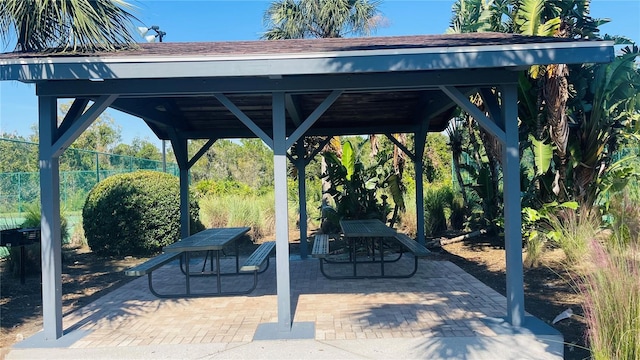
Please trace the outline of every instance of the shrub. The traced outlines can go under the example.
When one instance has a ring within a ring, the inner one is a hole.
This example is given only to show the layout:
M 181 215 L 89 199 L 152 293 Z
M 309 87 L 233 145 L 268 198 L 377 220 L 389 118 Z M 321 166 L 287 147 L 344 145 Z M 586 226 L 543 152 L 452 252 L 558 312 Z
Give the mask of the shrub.
M 433 236 L 443 231 L 447 231 L 447 216 L 446 212 L 450 209 L 453 198 L 453 192 L 450 186 L 445 185 L 438 187 L 430 187 L 425 189 L 424 199 L 425 221 L 425 234 L 428 236 Z
M 202 198 L 208 195 L 236 195 L 247 196 L 253 194 L 253 190 L 248 185 L 238 181 L 228 179 L 216 181 L 209 179 L 204 179 L 195 184 L 194 189 L 194 195 L 198 198 Z
M 165 173 L 150 171 L 139 171 L 131 173 L 115 175 L 107 178 L 95 186 L 90 192 L 83 207 L 82 216 L 83 226 L 87 242 L 93 252 L 100 255 L 150 255 L 159 251 L 165 246 L 180 239 L 179 182 L 177 177 Z M 199 208 L 197 202 L 191 198 L 190 203 L 191 231 L 196 232 L 203 228 L 198 218 Z

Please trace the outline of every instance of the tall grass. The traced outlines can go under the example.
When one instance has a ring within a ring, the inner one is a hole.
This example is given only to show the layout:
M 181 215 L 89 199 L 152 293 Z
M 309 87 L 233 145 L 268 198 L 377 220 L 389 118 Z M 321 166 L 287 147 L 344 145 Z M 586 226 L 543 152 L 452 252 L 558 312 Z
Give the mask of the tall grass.
M 616 235 L 606 246 L 600 241 L 594 239 L 589 242 L 589 252 L 588 261 L 592 266 L 590 271 L 585 271 L 579 280 L 578 287 L 585 300 L 583 307 L 587 324 L 587 337 L 592 354 L 594 360 L 626 359 L 640 359 L 640 249 L 635 242 L 631 244 Z
M 578 291 L 584 299 L 583 308 L 587 325 L 586 337 L 594 360 L 625 359 L 640 360 L 640 243 L 637 232 L 630 231 L 628 226 L 619 221 L 612 231 L 602 231 L 602 221 L 597 211 L 585 208 L 576 211 L 567 209 L 554 216 L 550 216 L 550 223 L 554 234 L 552 240 L 564 250 L 569 266 L 573 267 L 577 277 L 576 283 Z
M 548 233 L 551 241 L 559 246 L 564 252 L 568 262 L 571 265 L 577 264 L 583 261 L 588 254 L 589 250 L 589 244 L 592 239 L 602 237 L 603 233 L 601 229 L 602 224 L 597 210 L 582 207 L 577 210 L 567 209 L 562 210 L 557 214 L 549 214 L 549 221 L 552 231 Z
M 255 241 L 272 236 L 275 232 L 275 198 L 273 193 L 268 193 L 263 195 L 207 195 L 199 200 L 200 210 L 200 218 L 202 222 L 207 228 L 216 227 L 251 227 L 250 234 Z M 298 219 L 297 210 L 297 206 L 289 204 L 288 211 L 289 228 L 294 230 L 297 226 L 296 221 Z
M 530 236 L 526 238 L 525 247 L 526 256 L 523 261 L 523 265 L 528 268 L 536 267 L 540 265 L 541 259 L 545 251 L 546 246 L 545 235 L 538 233 L 536 235 Z
M 640 197 L 632 189 L 640 186 L 629 186 L 617 196 L 613 198 L 610 204 L 609 213 L 613 218 L 613 227 L 617 230 L 616 235 L 620 237 L 625 242 L 631 243 L 631 242 L 640 240 L 640 206 L 638 205 L 640 202 Z
M 410 236 L 411 237 L 415 237 L 417 233 L 417 219 L 416 208 L 415 189 L 414 192 L 406 195 L 404 200 L 405 204 L 405 211 L 401 213 L 400 219 L 396 227 L 402 232 Z

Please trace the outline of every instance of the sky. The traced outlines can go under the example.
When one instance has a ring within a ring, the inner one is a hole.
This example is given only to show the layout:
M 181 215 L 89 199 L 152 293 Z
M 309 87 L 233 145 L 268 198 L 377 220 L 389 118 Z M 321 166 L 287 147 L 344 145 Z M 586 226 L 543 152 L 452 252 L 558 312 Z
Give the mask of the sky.
M 166 32 L 163 42 L 258 40 L 265 30 L 263 26 L 263 14 L 271 1 L 259 1 L 237 0 L 232 1 L 210 0 L 128 0 L 138 7 L 133 12 L 141 22 L 135 26 L 148 26 L 156 25 Z M 386 26 L 377 30 L 375 36 L 417 35 L 424 34 L 442 34 L 447 30 L 451 16 L 451 10 L 454 0 L 385 0 L 379 8 L 386 21 Z M 34 86 L 13 81 L 0 81 L 0 133 L 12 133 L 26 137 L 33 132 L 31 128 L 37 123 L 37 102 Z M 600 27 L 601 34 L 623 35 L 640 44 L 640 0 L 591 0 L 591 16 L 595 18 L 609 18 L 611 22 Z M 137 137 L 151 142 L 160 147 L 160 142 L 142 120 L 113 110 L 106 111 L 122 129 L 122 142 L 130 144 L 133 139 Z M 0 52 L 12 51 L 14 44 L 7 45 L 0 44 Z M 140 42 L 145 40 L 140 36 Z

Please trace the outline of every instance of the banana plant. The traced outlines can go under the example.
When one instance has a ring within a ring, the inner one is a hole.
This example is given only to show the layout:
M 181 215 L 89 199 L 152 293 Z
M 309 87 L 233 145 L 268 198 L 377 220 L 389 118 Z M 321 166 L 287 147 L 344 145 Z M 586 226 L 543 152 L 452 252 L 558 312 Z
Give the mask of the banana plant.
M 576 153 L 580 154 L 580 162 L 574 163 L 573 176 L 576 198 L 580 203 L 592 204 L 597 199 L 599 190 L 598 186 L 599 180 L 612 162 L 612 156 L 616 151 L 618 143 L 624 137 L 625 133 L 636 134 L 633 123 L 640 109 L 640 98 L 638 94 L 640 87 L 640 75 L 635 60 L 640 53 L 637 47 L 633 46 L 628 48 L 611 63 L 585 66 L 576 75 L 580 77 L 590 86 L 578 95 L 582 95 L 574 103 L 574 110 L 570 115 L 572 120 L 578 125 L 575 130 L 576 136 L 572 136 L 573 141 L 571 145 Z
M 550 169 L 551 163 L 553 156 L 553 147 L 552 145 L 536 139 L 533 135 L 529 135 L 529 140 L 531 143 L 534 159 L 535 170 L 536 170 L 535 174 L 539 176 L 544 174 Z
M 334 152 L 323 152 L 327 165 L 327 172 L 322 176 L 329 181 L 331 185 L 327 192 L 333 199 L 336 207 L 325 212 L 327 219 L 336 225 L 340 219 L 377 219 L 386 222 L 391 210 L 390 204 L 386 200 L 388 196 L 379 194 L 382 189 L 388 190 L 396 206 L 404 209 L 403 188 L 398 176 L 393 171 L 388 169 L 390 157 L 382 153 L 378 154 L 373 165 L 369 167 L 365 167 L 350 142 L 346 141 L 342 146 L 342 155 L 341 159 Z

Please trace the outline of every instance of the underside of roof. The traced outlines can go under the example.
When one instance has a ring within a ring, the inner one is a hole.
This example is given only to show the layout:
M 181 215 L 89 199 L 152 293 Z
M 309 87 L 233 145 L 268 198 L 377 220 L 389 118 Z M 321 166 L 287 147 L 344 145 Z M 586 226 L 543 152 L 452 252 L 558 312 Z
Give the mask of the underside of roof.
M 430 106 L 441 108 L 437 113 L 430 113 L 429 131 L 442 131 L 446 126 L 455 107 L 454 103 L 438 90 L 414 90 L 410 91 L 356 92 L 343 93 L 324 113 L 306 135 L 320 136 L 351 135 L 377 133 L 405 133 L 414 132 L 418 124 L 425 120 L 425 110 Z M 191 139 L 228 138 L 248 138 L 257 136 L 214 96 L 198 95 L 196 96 L 145 98 L 124 98 L 116 100 L 111 107 L 124 112 L 144 119 L 159 137 L 165 139 L 170 128 Z M 243 113 L 268 135 L 272 133 L 272 94 L 239 93 L 225 96 Z M 329 91 L 287 95 L 288 109 L 286 116 L 286 127 L 289 135 L 301 122 L 314 112 L 330 92 Z

